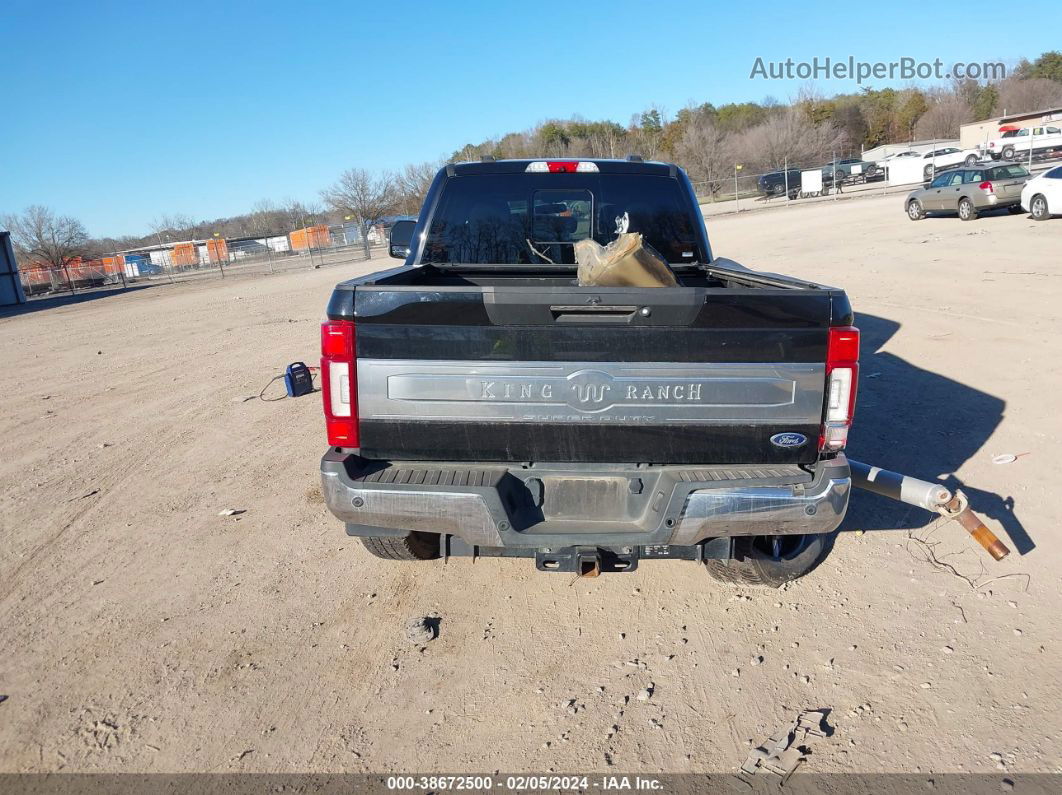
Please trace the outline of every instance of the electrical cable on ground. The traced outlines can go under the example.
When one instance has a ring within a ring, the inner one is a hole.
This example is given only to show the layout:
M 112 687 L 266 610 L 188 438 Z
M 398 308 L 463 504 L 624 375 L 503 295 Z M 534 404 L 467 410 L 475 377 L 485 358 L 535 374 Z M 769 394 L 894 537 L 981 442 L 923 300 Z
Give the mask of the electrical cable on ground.
M 286 376 L 282 373 L 271 378 L 263 387 L 258 395 L 258 399 L 264 402 L 277 402 L 288 398 L 290 396 L 286 393 L 278 397 L 265 397 L 265 393 L 273 383 L 280 380 L 284 380 Z M 312 380 L 314 374 L 320 369 L 317 367 L 306 367 L 310 372 Z M 313 393 L 319 391 L 319 388 L 314 387 Z

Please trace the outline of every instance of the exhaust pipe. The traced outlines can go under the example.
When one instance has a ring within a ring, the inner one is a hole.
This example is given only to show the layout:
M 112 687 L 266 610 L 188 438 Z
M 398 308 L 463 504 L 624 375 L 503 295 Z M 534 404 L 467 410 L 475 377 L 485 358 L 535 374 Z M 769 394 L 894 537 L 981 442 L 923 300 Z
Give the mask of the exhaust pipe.
M 998 562 L 1009 554 L 1010 550 L 983 522 L 970 508 L 966 496 L 960 492 L 953 493 L 942 485 L 922 480 L 849 459 L 853 486 L 954 519 Z

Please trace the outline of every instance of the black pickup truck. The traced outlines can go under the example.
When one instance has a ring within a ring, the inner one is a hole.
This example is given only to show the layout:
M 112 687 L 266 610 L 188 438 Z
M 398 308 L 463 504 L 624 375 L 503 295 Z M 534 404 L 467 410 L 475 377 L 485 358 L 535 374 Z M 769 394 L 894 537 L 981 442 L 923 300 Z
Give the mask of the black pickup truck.
M 798 169 L 791 169 L 787 171 L 777 171 L 760 175 L 757 181 L 757 190 L 763 196 L 768 198 L 785 194 L 791 199 L 797 198 L 802 189 L 802 172 Z
M 320 466 L 328 509 L 376 556 L 395 559 L 425 559 L 458 555 L 530 557 L 540 570 L 582 574 L 634 570 L 641 559 L 699 560 L 718 579 L 778 585 L 816 566 L 846 511 L 852 481 L 844 450 L 855 404 L 859 335 L 844 291 L 714 258 L 690 181 L 676 165 L 628 160 L 528 160 L 450 164 L 438 172 L 413 230 L 395 225 L 403 266 L 336 285 L 322 329 L 322 388 L 329 446 Z M 573 243 L 589 236 L 604 245 L 624 231 L 637 232 L 671 265 L 680 286 L 660 288 L 578 286 Z

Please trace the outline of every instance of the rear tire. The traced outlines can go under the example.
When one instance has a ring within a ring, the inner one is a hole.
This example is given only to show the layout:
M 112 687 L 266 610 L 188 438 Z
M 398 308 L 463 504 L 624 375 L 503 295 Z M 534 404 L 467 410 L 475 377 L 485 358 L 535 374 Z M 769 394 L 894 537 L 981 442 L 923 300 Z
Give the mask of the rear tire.
M 974 166 L 978 162 L 978 158 L 974 155 L 968 155 L 965 159 L 965 165 L 968 167 Z
M 376 557 L 391 560 L 430 560 L 439 557 L 439 535 L 429 533 L 412 532 L 406 537 L 362 537 L 361 541 L 367 550 Z
M 964 198 L 959 201 L 958 208 L 958 214 L 961 220 L 966 221 L 970 221 L 975 220 L 978 216 L 978 212 L 971 201 L 966 198 Z
M 1038 221 L 1048 220 L 1051 216 L 1046 197 L 1041 194 L 1037 194 L 1030 200 L 1030 207 L 1032 218 Z
M 777 588 L 810 572 L 826 557 L 832 545 L 833 534 L 812 534 L 808 535 L 797 535 L 738 537 L 734 538 L 734 558 L 727 561 L 709 560 L 705 562 L 707 573 L 714 579 L 724 582 Z
M 1001 156 L 1005 160 L 1013 160 L 1015 153 L 1013 146 L 1008 146 L 1002 150 Z
M 935 172 L 935 167 L 931 164 L 925 166 L 923 172 L 924 180 L 928 181 L 932 180 Z

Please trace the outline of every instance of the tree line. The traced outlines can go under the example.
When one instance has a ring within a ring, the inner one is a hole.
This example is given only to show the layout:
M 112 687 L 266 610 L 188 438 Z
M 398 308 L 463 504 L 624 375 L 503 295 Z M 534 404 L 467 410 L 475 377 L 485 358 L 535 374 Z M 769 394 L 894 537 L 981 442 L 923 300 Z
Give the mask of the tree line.
M 552 119 L 525 130 L 461 147 L 450 160 L 580 156 L 611 159 L 635 152 L 648 159 L 670 160 L 685 168 L 703 196 L 722 191 L 739 163 L 747 175 L 791 167 L 822 165 L 831 158 L 854 155 L 879 144 L 958 137 L 959 125 L 1000 115 L 1062 106 L 1062 52 L 1046 52 L 1033 61 L 1022 60 L 1007 78 L 989 83 L 968 79 L 932 88 L 872 89 L 825 98 L 809 87 L 787 105 L 770 98 L 757 102 L 689 105 L 673 115 L 653 104 L 623 125 L 611 120 Z M 318 224 L 357 223 L 365 240 L 370 225 L 387 214 L 417 214 L 439 163 L 410 164 L 396 172 L 375 172 L 358 168 L 347 170 L 313 202 L 260 200 L 245 214 L 199 222 L 186 215 L 161 215 L 144 235 L 115 238 L 91 238 L 79 220 L 57 214 L 45 207 L 32 206 L 22 213 L 0 217 L 0 227 L 10 229 L 18 260 L 62 267 L 77 257 L 93 258 L 118 251 L 188 239 L 266 237 Z

